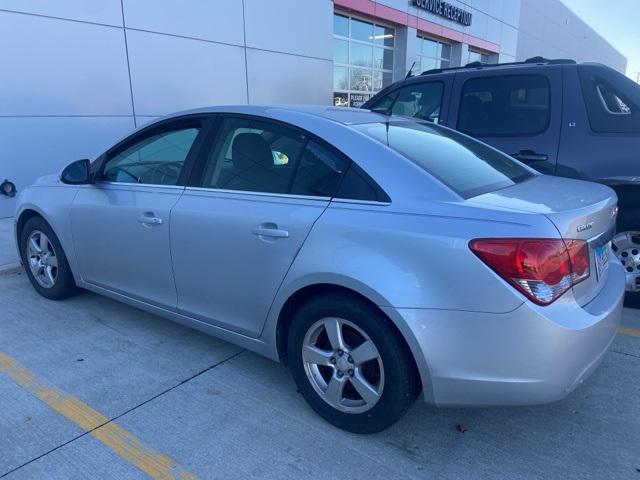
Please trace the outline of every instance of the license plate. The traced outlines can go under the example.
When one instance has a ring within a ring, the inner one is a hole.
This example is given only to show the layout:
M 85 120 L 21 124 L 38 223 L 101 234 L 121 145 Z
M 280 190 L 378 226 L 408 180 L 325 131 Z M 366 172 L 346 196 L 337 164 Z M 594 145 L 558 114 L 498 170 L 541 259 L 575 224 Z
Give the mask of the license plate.
M 597 280 L 600 281 L 605 273 L 608 267 L 609 263 L 609 259 L 610 243 L 606 244 L 595 248 L 595 256 L 596 272 Z

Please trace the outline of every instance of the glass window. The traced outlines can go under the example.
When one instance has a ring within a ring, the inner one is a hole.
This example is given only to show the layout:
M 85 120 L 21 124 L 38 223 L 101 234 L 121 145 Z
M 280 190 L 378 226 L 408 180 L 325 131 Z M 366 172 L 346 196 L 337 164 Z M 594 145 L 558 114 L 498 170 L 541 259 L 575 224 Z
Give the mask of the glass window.
M 207 188 L 274 193 L 288 193 L 304 144 L 304 139 L 296 132 L 268 122 L 242 118 L 233 118 L 225 121 L 207 163 L 203 177 L 202 186 Z
M 353 127 L 386 145 L 401 154 L 439 180 L 464 198 L 468 198 L 519 183 L 533 176 L 533 173 L 510 157 L 455 131 L 420 122 L 390 122 L 359 125 Z
M 351 38 L 357 40 L 368 42 L 372 42 L 373 38 L 373 24 L 353 18 L 351 18 Z
M 336 14 L 334 17 L 334 34 L 344 37 L 349 37 L 349 21 L 348 17 Z
M 346 161 L 315 142 L 310 141 L 305 150 L 296 173 L 291 193 L 299 195 L 332 197 L 338 187 L 341 177 L 346 166 Z
M 600 133 L 630 133 L 635 134 L 640 133 L 640 86 L 622 74 L 596 65 L 581 65 L 578 70 L 589 121 L 592 131 Z
M 443 84 L 440 82 L 429 82 L 410 85 L 400 89 L 392 110 L 394 114 L 420 118 L 435 123 L 439 123 L 440 111 L 442 101 L 443 89 Z
M 193 144 L 199 132 L 199 128 L 186 128 L 184 129 L 163 132 L 151 135 L 137 142 L 107 161 L 104 168 L 103 179 L 112 182 L 152 184 L 161 185 L 176 185 L 184 163 Z
M 334 63 L 347 64 L 349 63 L 349 45 L 346 40 L 334 39 Z
M 472 63 L 479 62 L 485 64 L 491 64 L 495 63 L 495 60 L 492 60 L 492 55 L 484 53 L 479 51 L 469 50 L 468 52 L 467 63 Z
M 416 54 L 415 65 L 413 71 L 415 73 L 419 73 L 433 69 L 440 68 L 448 68 L 450 64 L 451 50 L 450 45 L 442 42 L 424 37 L 418 36 L 416 46 Z
M 334 69 L 334 90 L 347 90 L 349 87 L 349 76 L 348 78 L 349 69 L 346 67 L 339 67 L 335 66 Z
M 550 89 L 549 82 L 545 76 L 539 75 L 509 75 L 511 76 L 487 77 L 468 80 L 464 83 L 459 110 L 458 123 L 458 129 L 473 136 L 485 137 L 494 136 L 523 136 L 540 134 L 546 130 L 549 122 L 550 110 Z
M 343 106 L 360 107 L 376 92 L 391 84 L 393 80 L 393 62 L 395 35 L 395 29 L 391 27 L 372 23 L 361 19 L 335 14 L 334 19 L 334 106 Z

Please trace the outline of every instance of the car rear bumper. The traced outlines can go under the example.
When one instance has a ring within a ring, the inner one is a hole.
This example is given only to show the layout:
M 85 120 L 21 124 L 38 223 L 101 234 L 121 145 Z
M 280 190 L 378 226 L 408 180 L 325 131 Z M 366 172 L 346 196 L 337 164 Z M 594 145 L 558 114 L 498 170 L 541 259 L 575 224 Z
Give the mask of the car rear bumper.
M 624 272 L 619 262 L 612 262 L 605 284 L 599 294 L 587 305 L 580 307 L 570 292 L 549 307 L 541 307 L 527 302 L 509 313 L 497 314 L 457 311 L 414 309 L 394 309 L 402 318 L 405 335 L 409 333 L 413 336 L 409 343 L 416 356 L 423 355 L 417 361 L 422 376 L 426 400 L 440 406 L 484 406 L 540 404 L 562 399 L 586 379 L 599 364 L 612 341 L 620 324 L 624 294 Z

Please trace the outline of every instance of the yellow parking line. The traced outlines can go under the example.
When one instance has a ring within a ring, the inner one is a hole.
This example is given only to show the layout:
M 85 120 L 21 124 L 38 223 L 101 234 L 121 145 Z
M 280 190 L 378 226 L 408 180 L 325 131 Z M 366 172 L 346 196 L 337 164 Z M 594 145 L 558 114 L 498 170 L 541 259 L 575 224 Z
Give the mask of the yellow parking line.
M 632 336 L 639 337 L 640 337 L 640 330 L 632 329 L 634 328 L 623 327 L 619 327 L 618 330 L 621 333 Z
M 118 455 L 153 478 L 164 480 L 178 479 L 185 480 L 193 480 L 197 478 L 178 465 L 170 458 L 147 447 L 135 436 L 76 398 L 36 378 L 34 374 L 17 363 L 10 357 L 0 351 L 0 371 L 19 385 L 84 430 L 88 432 Z

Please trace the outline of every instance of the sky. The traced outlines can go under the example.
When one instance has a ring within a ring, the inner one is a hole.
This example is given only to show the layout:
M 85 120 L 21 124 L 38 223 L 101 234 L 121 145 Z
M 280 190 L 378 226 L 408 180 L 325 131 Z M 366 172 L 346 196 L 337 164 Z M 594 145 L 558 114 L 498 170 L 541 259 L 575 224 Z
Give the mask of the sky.
M 627 75 L 635 80 L 640 71 L 640 30 L 637 23 L 640 18 L 640 0 L 560 0 L 588 24 L 628 59 Z

